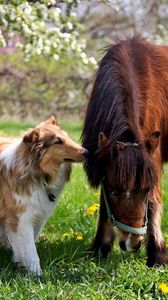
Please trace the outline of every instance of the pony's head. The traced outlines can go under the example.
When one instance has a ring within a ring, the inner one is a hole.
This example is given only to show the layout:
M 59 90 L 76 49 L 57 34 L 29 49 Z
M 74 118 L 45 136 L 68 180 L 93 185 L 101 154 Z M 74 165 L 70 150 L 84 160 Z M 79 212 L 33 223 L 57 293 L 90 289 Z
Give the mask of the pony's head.
M 104 133 L 99 133 L 99 148 L 96 154 L 98 163 L 100 162 L 102 173 L 104 177 L 103 183 L 106 196 L 110 209 L 114 218 L 119 222 L 134 228 L 142 228 L 144 225 L 147 208 L 147 197 L 150 197 L 150 193 L 157 181 L 156 168 L 152 158 L 159 142 L 160 132 L 153 132 L 150 136 L 146 138 L 141 142 L 124 142 L 118 141 L 113 144 L 105 135 Z M 134 234 L 123 230 L 119 230 L 119 242 L 121 249 L 129 251 L 135 251 L 139 249 L 143 238 L 140 234 Z

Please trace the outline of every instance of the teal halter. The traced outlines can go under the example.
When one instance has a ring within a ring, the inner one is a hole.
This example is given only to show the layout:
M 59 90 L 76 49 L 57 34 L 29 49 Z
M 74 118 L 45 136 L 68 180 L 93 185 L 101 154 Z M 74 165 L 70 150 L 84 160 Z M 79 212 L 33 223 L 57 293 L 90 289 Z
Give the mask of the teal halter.
M 112 213 L 107 200 L 107 197 L 104 186 L 104 182 L 102 182 L 102 189 L 105 202 L 108 216 L 109 221 L 111 222 L 113 226 L 115 226 L 119 229 L 123 230 L 123 231 L 137 235 L 142 235 L 146 234 L 148 221 L 148 194 L 146 197 L 146 205 L 145 216 L 145 220 L 144 224 L 141 228 L 137 228 L 129 226 L 120 222 L 115 219 Z

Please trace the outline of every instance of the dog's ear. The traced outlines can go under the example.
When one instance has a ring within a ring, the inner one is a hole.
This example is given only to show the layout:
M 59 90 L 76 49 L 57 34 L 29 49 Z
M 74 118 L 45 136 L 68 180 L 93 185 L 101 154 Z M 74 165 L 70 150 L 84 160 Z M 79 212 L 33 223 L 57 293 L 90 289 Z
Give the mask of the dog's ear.
M 46 121 L 46 124 L 51 125 L 52 125 L 60 127 L 59 123 L 57 121 L 54 116 L 50 116 L 52 117 Z
M 38 128 L 34 128 L 36 129 L 33 129 L 26 134 L 25 135 L 23 138 L 23 141 L 26 143 L 32 143 L 30 144 L 37 143 L 39 141 L 40 131 Z

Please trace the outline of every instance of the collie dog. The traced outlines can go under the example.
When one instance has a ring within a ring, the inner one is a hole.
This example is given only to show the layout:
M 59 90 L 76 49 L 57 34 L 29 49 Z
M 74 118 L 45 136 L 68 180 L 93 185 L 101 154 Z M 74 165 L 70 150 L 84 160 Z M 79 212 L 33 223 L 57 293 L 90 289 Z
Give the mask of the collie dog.
M 71 168 L 71 162 L 75 161 L 80 162 L 86 158 L 88 151 L 76 143 L 68 137 L 67 133 L 62 130 L 53 116 L 52 118 L 42 123 L 35 128 L 30 130 L 20 139 L 12 140 L 5 138 L 0 138 L 0 238 L 3 245 L 12 248 L 14 256 L 14 261 L 27 270 L 41 276 L 41 271 L 39 259 L 36 248 L 35 242 L 41 230 L 47 219 L 52 213 L 57 201 L 59 195 L 65 183 L 69 179 Z

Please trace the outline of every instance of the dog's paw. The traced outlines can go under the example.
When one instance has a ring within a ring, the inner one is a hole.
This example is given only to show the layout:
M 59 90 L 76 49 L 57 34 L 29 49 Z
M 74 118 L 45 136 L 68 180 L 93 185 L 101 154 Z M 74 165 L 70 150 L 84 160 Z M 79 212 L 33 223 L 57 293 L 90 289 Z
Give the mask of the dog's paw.
M 42 272 L 39 262 L 34 261 L 30 261 L 32 262 L 28 262 L 30 263 L 26 265 L 26 269 L 32 273 L 37 275 L 40 276 L 42 275 Z
M 41 276 L 42 274 L 42 272 L 39 261 L 34 260 L 28 261 L 28 260 L 20 262 L 17 258 L 17 261 L 15 258 L 14 262 L 15 260 L 15 264 L 16 262 L 19 268 L 23 268 L 27 271 L 32 273 L 33 274 L 38 275 L 36 276 Z

